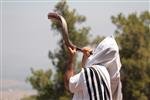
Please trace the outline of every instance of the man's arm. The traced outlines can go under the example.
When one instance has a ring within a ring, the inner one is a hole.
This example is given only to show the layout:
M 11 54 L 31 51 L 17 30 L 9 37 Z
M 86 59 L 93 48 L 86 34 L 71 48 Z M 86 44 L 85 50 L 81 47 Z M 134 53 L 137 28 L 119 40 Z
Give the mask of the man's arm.
M 69 47 L 68 46 L 69 57 L 67 66 L 66 71 L 64 77 L 64 83 L 65 87 L 69 92 L 69 81 L 72 76 L 74 76 L 74 73 L 73 62 L 76 51 L 75 47 L 74 49 L 73 49 Z M 92 49 L 88 48 L 89 47 L 86 47 L 82 48 L 83 53 L 82 66 L 83 68 L 85 64 L 87 59 L 90 55 L 90 53 Z
M 74 49 L 72 49 L 69 47 L 68 46 L 69 56 L 68 62 L 67 66 L 64 77 L 64 83 L 66 90 L 70 91 L 69 90 L 69 83 L 70 77 L 74 75 L 73 62 L 76 51 L 75 47 Z

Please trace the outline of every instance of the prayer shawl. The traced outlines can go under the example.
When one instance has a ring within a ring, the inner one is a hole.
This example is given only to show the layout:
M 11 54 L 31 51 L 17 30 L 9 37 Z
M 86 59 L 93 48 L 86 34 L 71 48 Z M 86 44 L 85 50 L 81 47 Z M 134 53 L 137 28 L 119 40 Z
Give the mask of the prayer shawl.
M 120 70 L 121 66 L 119 54 L 119 50 L 116 42 L 114 38 L 112 36 L 104 39 L 97 47 L 93 52 L 93 55 L 90 56 L 87 61 L 85 65 L 86 68 L 84 70 L 85 77 L 87 86 L 90 99 L 91 100 L 122 100 L 121 84 L 120 77 Z M 109 74 L 110 80 L 110 84 L 111 86 L 109 87 L 106 82 L 104 77 L 102 77 L 101 70 L 97 70 L 94 66 L 96 65 L 100 67 L 101 66 L 107 67 L 106 68 Z M 91 94 L 91 89 L 94 94 L 94 99 Z M 103 89 L 103 93 L 102 91 Z
M 104 66 L 101 66 L 94 65 L 94 66 L 86 68 L 84 68 L 85 80 L 86 80 L 87 88 L 89 96 L 89 100 L 112 100 L 112 98 L 110 86 L 110 80 L 107 75 L 109 75 L 106 69 L 104 69 Z M 103 69 L 101 68 L 103 67 Z

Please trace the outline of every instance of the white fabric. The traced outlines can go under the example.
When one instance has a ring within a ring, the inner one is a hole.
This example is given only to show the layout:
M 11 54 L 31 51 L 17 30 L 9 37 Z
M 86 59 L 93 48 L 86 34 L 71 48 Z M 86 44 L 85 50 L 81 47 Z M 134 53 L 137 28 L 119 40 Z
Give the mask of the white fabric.
M 122 100 L 121 84 L 120 79 L 120 74 L 121 64 L 119 54 L 119 50 L 116 42 L 114 38 L 111 36 L 112 37 L 108 37 L 103 40 L 97 47 L 93 53 L 94 54 L 90 56 L 86 64 L 86 67 L 89 67 L 93 65 L 102 65 L 106 67 L 109 73 L 111 81 L 111 88 L 112 92 L 113 100 Z
M 69 88 L 72 93 L 74 93 L 73 98 L 72 100 L 90 100 L 89 97 L 88 91 L 87 89 L 86 80 L 84 76 L 84 69 L 82 68 L 81 72 L 77 74 L 70 78 L 69 84 Z M 111 93 L 110 84 L 110 79 L 109 74 L 107 70 L 104 66 L 96 65 L 92 66 L 98 68 L 96 69 L 100 71 L 102 76 L 105 80 L 105 81 L 107 84 L 110 90 Z
M 94 65 L 98 65 L 100 69 L 104 74 L 103 74 L 109 81 L 109 77 L 110 77 L 111 88 L 112 96 L 113 100 L 122 100 L 121 84 L 120 79 L 120 71 L 119 73 L 121 66 L 119 54 L 119 50 L 115 40 L 112 36 L 104 39 L 97 47 L 93 52 L 93 56 L 92 54 L 88 59 L 86 64 L 85 67 L 90 67 Z M 71 92 L 75 94 L 74 95 L 73 100 L 88 100 L 88 94 L 86 85 L 85 80 L 83 76 L 83 69 L 80 73 L 70 78 L 69 87 Z M 105 66 L 104 68 L 108 70 L 109 76 L 108 78 L 107 72 L 102 69 L 101 70 L 101 66 Z

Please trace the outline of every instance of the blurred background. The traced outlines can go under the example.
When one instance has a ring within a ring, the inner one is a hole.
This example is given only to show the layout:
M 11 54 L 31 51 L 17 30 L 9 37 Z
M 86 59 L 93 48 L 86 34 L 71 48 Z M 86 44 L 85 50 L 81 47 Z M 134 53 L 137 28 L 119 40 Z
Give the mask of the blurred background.
M 69 31 L 69 35 L 73 43 L 81 47 L 88 46 L 95 47 L 104 37 L 112 35 L 115 37 L 120 48 L 120 54 L 122 63 L 121 76 L 123 88 L 122 88 L 124 100 L 150 100 L 150 53 L 150 33 L 149 29 L 150 23 L 150 1 L 148 0 L 140 1 L 142 0 L 123 0 L 125 1 L 115 0 L 104 1 L 98 0 L 94 1 L 74 0 L 56 0 L 42 1 L 38 0 L 26 1 L 22 0 L 18 1 L 12 0 L 1 0 L 0 5 L 1 3 L 1 17 L 1 28 L 0 26 L 1 34 L 1 83 L 0 91 L 1 95 L 1 100 L 70 100 L 71 96 L 69 93 L 64 90 L 63 83 L 63 75 L 66 65 L 67 53 L 61 39 L 59 27 L 56 23 L 52 23 L 48 20 L 47 16 L 49 12 L 56 12 L 62 15 L 66 19 L 68 26 Z M 81 56 L 81 54 L 78 54 L 75 60 L 76 71 L 79 71 Z

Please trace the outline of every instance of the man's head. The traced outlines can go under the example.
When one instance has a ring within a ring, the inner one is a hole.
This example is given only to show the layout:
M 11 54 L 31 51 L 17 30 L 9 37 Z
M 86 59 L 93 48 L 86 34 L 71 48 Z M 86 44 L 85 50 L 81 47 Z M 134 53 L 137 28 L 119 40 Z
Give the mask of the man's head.
M 101 43 L 100 41 L 100 43 L 93 52 L 94 53 L 90 56 L 88 58 L 85 64 L 85 67 L 91 67 L 93 65 L 102 65 L 108 68 L 108 67 L 115 66 L 121 66 L 119 54 L 119 50 L 116 42 L 114 38 L 112 36 L 110 37 L 105 38 Z

